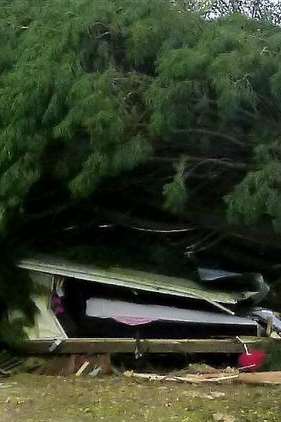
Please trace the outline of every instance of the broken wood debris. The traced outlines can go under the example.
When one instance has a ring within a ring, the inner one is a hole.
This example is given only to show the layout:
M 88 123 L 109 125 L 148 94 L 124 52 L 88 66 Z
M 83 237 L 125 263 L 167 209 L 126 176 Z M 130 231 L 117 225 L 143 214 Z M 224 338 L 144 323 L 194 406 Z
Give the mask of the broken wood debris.
M 14 373 L 24 362 L 24 360 L 11 355 L 8 352 L 4 351 L 0 354 L 0 378 L 4 378 L 8 377 Z
M 227 383 L 231 382 L 247 384 L 260 385 L 281 385 L 281 371 L 262 372 L 248 373 L 242 373 L 228 374 L 224 373 L 216 374 L 189 374 L 185 376 L 176 376 L 140 373 L 137 373 L 133 371 L 125 371 L 123 375 L 128 378 L 140 379 L 149 381 L 168 382 L 189 383 L 193 384 L 210 383 Z
M 90 375 L 95 376 L 95 373 L 104 375 L 108 375 L 112 374 L 110 355 L 106 354 L 98 355 L 73 354 L 69 355 L 44 356 L 40 360 L 42 363 L 29 372 L 39 375 L 60 376 L 70 376 L 75 375 L 76 377 Z M 26 364 L 28 365 L 28 360 Z
M 81 366 L 76 373 L 76 376 L 81 376 L 86 370 L 90 364 L 90 363 L 87 359 Z
M 134 371 L 125 371 L 123 375 L 126 377 L 131 378 L 141 379 L 151 381 L 162 381 L 184 383 L 188 383 L 197 384 L 209 382 L 219 382 L 232 380 L 238 378 L 239 374 L 234 374 L 228 375 L 224 373 L 216 374 L 216 376 L 213 374 L 192 374 L 184 376 L 159 375 L 157 374 L 135 373 Z

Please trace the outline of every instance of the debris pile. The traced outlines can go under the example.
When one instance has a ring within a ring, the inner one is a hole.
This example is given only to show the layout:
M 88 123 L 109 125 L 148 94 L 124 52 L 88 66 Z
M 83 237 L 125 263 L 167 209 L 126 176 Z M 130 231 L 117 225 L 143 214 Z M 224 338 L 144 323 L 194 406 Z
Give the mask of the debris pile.
M 278 334 L 281 330 L 281 320 L 269 310 L 257 307 L 268 293 L 269 289 L 261 274 L 243 273 L 235 273 L 199 267 L 197 276 L 194 280 L 171 277 L 163 275 L 118 268 L 103 269 L 91 266 L 78 265 L 71 262 L 51 257 L 42 256 L 36 258 L 23 260 L 17 265 L 22 269 L 29 272 L 36 286 L 40 288 L 40 293 L 33 296 L 39 311 L 34 329 L 26 328 L 26 332 L 30 340 L 53 340 L 48 352 L 55 353 L 60 349 L 63 342 L 68 339 L 108 339 L 112 338 L 141 340 L 146 339 L 178 339 L 215 338 L 243 336 L 270 336 L 273 331 Z M 142 355 L 137 350 L 135 355 Z
M 198 374 L 188 374 L 184 376 L 151 374 L 143 373 L 137 373 L 133 371 L 126 371 L 123 375 L 126 377 L 141 380 L 163 382 L 168 382 L 187 383 L 194 384 L 215 383 L 219 384 L 228 383 L 238 383 L 258 385 L 263 385 L 267 384 L 272 385 L 281 385 L 281 371 L 267 372 L 260 372 L 242 373 L 237 370 L 229 373 L 225 372 L 220 372 L 213 374 L 208 373 Z
M 112 374 L 112 368 L 109 355 L 88 355 L 70 354 L 72 355 L 53 356 L 47 355 L 41 358 L 35 357 L 26 358 L 23 368 L 23 371 L 38 375 L 59 376 L 88 376 L 108 375 Z
M 6 378 L 13 374 L 18 370 L 21 368 L 24 363 L 24 359 L 13 356 L 6 351 L 2 351 L 0 354 L 0 378 Z

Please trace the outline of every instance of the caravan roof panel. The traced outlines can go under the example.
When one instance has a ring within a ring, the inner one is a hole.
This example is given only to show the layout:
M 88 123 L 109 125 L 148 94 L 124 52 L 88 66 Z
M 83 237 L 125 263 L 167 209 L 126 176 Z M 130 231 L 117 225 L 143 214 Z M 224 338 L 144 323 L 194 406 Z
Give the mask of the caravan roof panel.
M 26 259 L 22 260 L 18 263 L 18 267 L 24 269 L 32 271 L 57 275 L 109 285 L 119 286 L 133 289 L 183 297 L 187 297 L 228 304 L 235 304 L 248 298 L 255 294 L 254 292 L 239 292 L 235 291 L 227 292 L 220 290 L 206 288 L 206 285 L 201 284 L 189 279 L 179 278 L 116 267 L 104 268 L 100 268 L 93 266 L 88 266 L 74 263 L 66 260 L 49 257 L 37 257 L 32 259 Z

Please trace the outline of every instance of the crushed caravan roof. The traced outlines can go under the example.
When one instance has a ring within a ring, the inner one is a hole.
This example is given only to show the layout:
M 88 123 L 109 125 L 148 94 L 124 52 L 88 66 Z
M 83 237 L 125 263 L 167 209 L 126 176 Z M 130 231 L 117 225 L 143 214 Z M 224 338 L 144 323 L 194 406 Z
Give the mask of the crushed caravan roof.
M 50 257 L 41 256 L 30 259 L 24 259 L 18 262 L 18 267 L 24 269 L 32 271 L 68 277 L 107 285 L 111 285 L 129 288 L 133 289 L 182 297 L 186 297 L 228 304 L 236 304 L 255 295 L 257 292 L 247 291 L 240 292 L 238 291 L 224 291 L 216 289 L 209 289 L 204 285 L 189 279 L 170 277 L 164 275 L 149 273 L 116 267 L 112 267 L 104 269 L 93 266 L 77 264 L 67 260 Z

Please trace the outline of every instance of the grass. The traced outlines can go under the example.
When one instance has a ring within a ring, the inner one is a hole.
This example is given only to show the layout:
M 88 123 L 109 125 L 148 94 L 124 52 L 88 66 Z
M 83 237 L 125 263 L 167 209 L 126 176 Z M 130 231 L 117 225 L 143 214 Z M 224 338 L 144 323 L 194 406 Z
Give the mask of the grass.
M 280 395 L 281 391 L 281 386 L 269 387 L 251 387 L 243 385 L 227 385 L 197 386 L 182 384 L 138 382 L 120 377 L 89 378 L 66 378 L 26 375 L 18 375 L 3 382 L 0 386 L 0 422 L 76 422 L 97 421 L 114 422 L 141 421 L 158 422 L 165 421 L 200 422 L 221 421 L 230 422 L 251 421 L 269 422 L 280 421 L 281 407 Z

